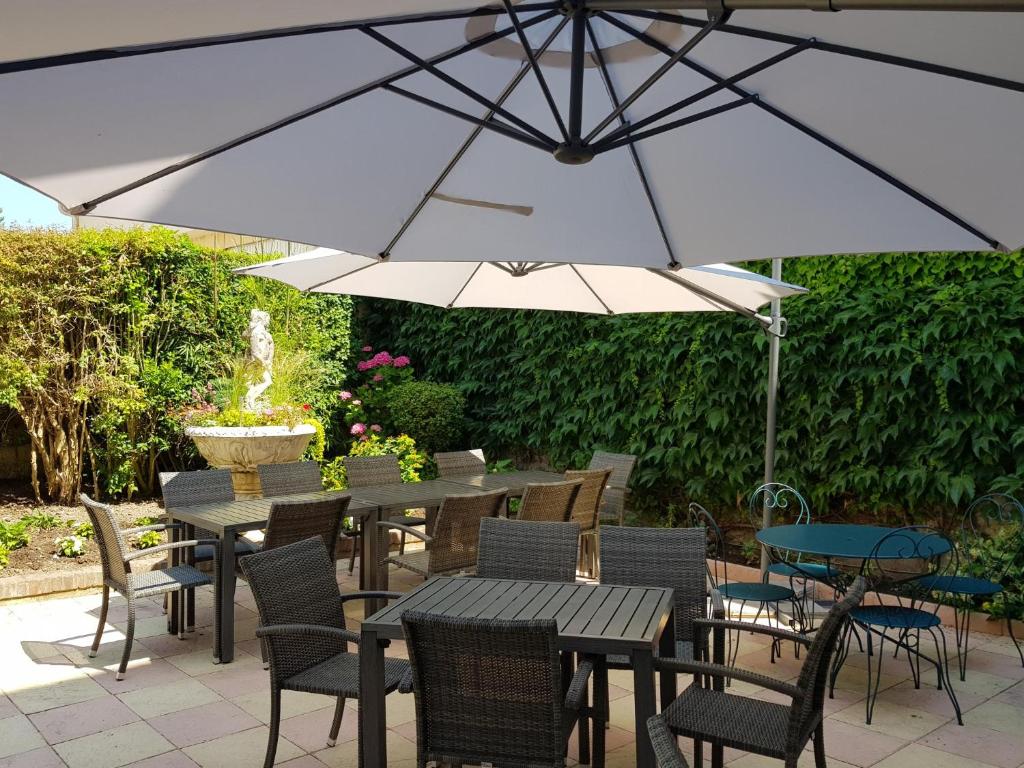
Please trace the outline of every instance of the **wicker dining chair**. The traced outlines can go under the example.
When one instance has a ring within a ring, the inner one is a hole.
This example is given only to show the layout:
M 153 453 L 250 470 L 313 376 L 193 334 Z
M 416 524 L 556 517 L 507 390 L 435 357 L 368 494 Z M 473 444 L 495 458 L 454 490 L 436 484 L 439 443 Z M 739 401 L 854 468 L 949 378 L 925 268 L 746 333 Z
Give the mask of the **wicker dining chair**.
M 590 469 L 612 468 L 612 473 L 603 497 L 600 518 L 602 522 L 615 522 L 619 525 L 623 525 L 628 492 L 629 481 L 637 460 L 636 455 L 612 453 L 601 451 L 595 451 L 589 465 Z
M 206 546 L 216 554 L 219 543 L 217 539 L 176 541 L 132 552 L 127 545 L 125 537 L 152 531 L 158 532 L 179 530 L 185 526 L 178 524 L 157 524 L 128 529 L 121 529 L 112 509 L 81 494 L 80 499 L 87 511 L 100 552 L 103 577 L 102 600 L 98 624 L 89 655 L 95 657 L 99 648 L 108 613 L 110 593 L 112 589 L 125 597 L 128 609 L 124 648 L 116 676 L 116 680 L 123 680 L 130 657 L 134 636 L 137 601 L 141 598 L 193 590 L 197 587 L 216 583 L 216 565 L 219 559 L 213 556 L 214 578 L 190 565 L 176 565 L 157 570 L 132 571 L 132 561 L 162 552 Z M 186 623 L 185 610 L 186 600 L 178 600 L 179 618 L 179 638 L 182 638 Z M 214 648 L 218 647 L 216 634 L 218 623 L 214 620 Z
M 349 456 L 342 459 L 346 471 L 347 485 L 348 489 L 362 487 L 395 484 L 403 482 L 397 456 L 393 454 L 377 456 Z M 410 527 L 427 526 L 427 518 L 408 515 L 390 517 L 388 522 Z M 405 554 L 406 534 L 402 530 L 400 540 L 400 553 Z M 386 553 L 389 547 L 385 546 L 378 551 Z M 350 574 L 352 570 L 350 562 Z
M 596 666 L 587 659 L 578 665 L 567 689 L 563 689 L 556 621 L 552 620 L 501 620 L 454 617 L 408 610 L 401 617 L 408 646 L 413 690 L 416 702 L 417 766 L 425 768 L 427 763 L 505 765 L 564 768 L 568 739 L 581 714 L 587 711 L 585 691 Z
M 434 458 L 440 478 L 445 479 L 486 474 L 487 470 L 485 457 L 482 449 L 472 449 L 470 450 L 434 453 Z
M 589 577 L 596 578 L 599 561 L 600 542 L 599 531 L 599 518 L 603 496 L 612 471 L 608 469 L 567 470 L 564 475 L 566 480 L 582 479 L 583 481 L 574 503 L 570 518 L 580 524 L 579 560 L 580 570 Z
M 567 522 L 570 518 L 576 498 L 583 483 L 583 479 L 577 479 L 547 483 L 530 483 L 525 486 L 518 513 L 518 520 L 525 521 Z
M 580 528 L 577 522 L 536 522 L 495 518 L 487 518 L 480 521 L 478 560 L 476 575 L 481 578 L 526 580 L 571 583 L 575 581 Z
M 329 747 L 335 745 L 345 709 L 345 699 L 360 699 L 359 656 L 348 651 L 348 643 L 359 644 L 360 636 L 346 627 L 344 604 L 349 600 L 376 598 L 398 598 L 401 594 L 389 592 L 360 592 L 343 595 L 339 592 L 334 565 L 321 537 L 315 537 L 245 557 L 242 568 L 256 602 L 260 620 L 255 635 L 266 642 L 269 660 L 271 691 L 270 731 L 264 765 L 269 768 L 274 764 L 280 727 L 282 690 L 290 690 L 327 695 L 336 698 L 334 717 L 327 741 Z M 384 687 L 386 694 L 396 690 L 409 668 L 405 660 L 387 657 L 384 662 Z
M 791 704 L 782 704 L 756 697 L 731 694 L 721 690 L 720 683 L 710 688 L 692 684 L 660 714 L 649 719 L 647 724 L 659 768 L 685 768 L 687 763 L 678 747 L 677 736 L 694 739 L 695 762 L 699 765 L 704 741 L 719 747 L 728 747 L 784 761 L 785 768 L 796 768 L 806 745 L 813 738 L 813 749 L 816 768 L 826 768 L 823 720 L 823 706 L 829 671 L 829 663 L 850 613 L 863 599 L 866 589 L 865 581 L 859 577 L 851 586 L 845 597 L 834 605 L 817 630 L 813 640 L 798 634 L 797 641 L 809 648 L 795 685 L 749 671 L 728 666 L 676 659 L 657 659 L 656 668 L 705 676 L 717 681 L 728 676 L 791 698 Z M 792 633 L 759 625 L 719 620 L 699 619 L 695 622 L 703 628 L 742 629 L 775 638 L 783 634 L 788 641 Z
M 396 523 L 383 521 L 378 524 L 384 530 L 399 530 L 423 541 L 427 549 L 388 556 L 386 562 L 414 572 L 426 578 L 436 575 L 474 572 L 477 567 L 479 535 L 481 522 L 489 518 L 496 518 L 504 507 L 507 496 L 507 489 L 503 488 L 486 493 L 449 495 L 444 498 L 436 518 L 432 536 Z

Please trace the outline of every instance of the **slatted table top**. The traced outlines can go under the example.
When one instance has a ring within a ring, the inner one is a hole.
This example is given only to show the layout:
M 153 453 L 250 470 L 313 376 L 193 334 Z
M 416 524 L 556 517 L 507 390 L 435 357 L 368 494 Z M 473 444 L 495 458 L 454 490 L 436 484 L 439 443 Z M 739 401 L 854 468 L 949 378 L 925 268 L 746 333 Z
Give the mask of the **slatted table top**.
M 457 577 L 435 577 L 365 620 L 361 628 L 389 639 L 402 639 L 401 614 L 410 609 L 452 616 L 503 619 L 535 619 L 554 618 L 558 623 L 560 642 L 565 650 L 612 654 L 628 653 L 633 650 L 652 650 L 656 646 L 672 612 L 673 594 L 672 589 L 540 582 Z
M 227 531 L 245 531 L 266 527 L 271 505 L 275 502 L 317 500 L 342 496 L 348 493 L 340 491 L 323 491 L 310 493 L 285 495 L 269 498 L 248 499 L 178 507 L 170 507 L 166 510 L 175 520 L 190 524 L 222 535 Z M 353 498 L 350 502 L 346 516 L 362 517 L 378 509 L 376 504 Z
M 431 507 L 438 507 L 446 495 L 473 493 L 472 489 L 467 486 L 446 480 L 428 480 L 420 482 L 399 483 L 352 488 L 348 491 L 353 495 L 353 504 L 357 499 L 364 504 L 372 504 L 381 508 L 382 512 L 393 512 L 410 508 Z
M 556 473 L 538 470 L 523 470 L 510 472 L 486 474 L 450 478 L 448 481 L 480 490 L 495 490 L 503 487 L 507 488 L 510 496 L 520 496 L 524 492 L 526 484 L 559 482 L 565 479 L 563 475 Z

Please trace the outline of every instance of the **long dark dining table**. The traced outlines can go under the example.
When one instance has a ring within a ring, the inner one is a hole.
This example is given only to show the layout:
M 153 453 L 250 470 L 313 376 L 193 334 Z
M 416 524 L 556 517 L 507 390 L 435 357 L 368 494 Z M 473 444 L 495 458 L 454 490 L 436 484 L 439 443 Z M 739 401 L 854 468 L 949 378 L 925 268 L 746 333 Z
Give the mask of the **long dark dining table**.
M 361 626 L 359 718 L 366 767 L 383 768 L 388 764 L 386 746 L 386 711 L 383 678 L 385 651 L 391 640 L 403 638 L 401 614 L 409 609 L 458 617 L 502 619 L 556 619 L 560 646 L 563 651 L 600 655 L 625 655 L 631 658 L 634 675 L 636 732 L 636 765 L 640 768 L 653 768 L 655 761 L 646 726 L 647 720 L 657 712 L 653 660 L 656 649 L 667 655 L 674 654 L 673 589 L 558 583 L 455 577 L 434 577 L 363 621 Z M 676 676 L 672 673 L 661 673 L 662 698 L 675 698 Z
M 236 568 L 235 543 L 240 534 L 266 527 L 271 507 L 274 502 L 315 500 L 348 495 L 342 491 L 324 491 L 311 493 L 278 496 L 271 498 L 254 498 L 189 506 L 167 507 L 166 512 L 170 522 L 185 523 L 185 540 L 194 538 L 194 528 L 200 528 L 213 532 L 221 542 L 216 589 L 218 632 L 218 647 L 214 648 L 214 656 L 221 663 L 232 662 L 234 654 L 234 600 L 236 584 Z M 376 528 L 379 508 L 373 503 L 352 497 L 345 515 L 362 519 L 364 536 L 367 528 Z M 361 549 L 361 574 L 373 574 L 376 569 L 364 567 L 371 562 L 366 546 Z M 169 632 L 177 631 L 173 624 L 176 611 L 168 611 Z M 374 589 L 376 585 L 366 584 L 364 589 Z

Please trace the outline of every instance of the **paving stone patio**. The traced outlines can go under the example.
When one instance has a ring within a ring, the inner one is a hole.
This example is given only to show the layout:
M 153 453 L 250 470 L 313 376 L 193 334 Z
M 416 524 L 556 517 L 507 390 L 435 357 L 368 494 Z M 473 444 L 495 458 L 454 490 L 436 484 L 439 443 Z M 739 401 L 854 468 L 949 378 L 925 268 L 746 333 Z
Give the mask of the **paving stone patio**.
M 258 615 L 249 590 L 241 583 L 237 593 L 236 662 L 217 666 L 211 660 L 212 591 L 205 589 L 197 596 L 197 631 L 183 640 L 165 634 L 165 619 L 158 599 L 141 601 L 131 665 L 123 682 L 113 679 L 123 642 L 124 601 L 114 602 L 99 656 L 87 658 L 100 604 L 99 593 L 0 605 L 0 768 L 195 768 L 245 768 L 262 765 L 269 714 L 268 680 L 254 635 Z M 964 727 L 957 726 L 946 694 L 934 688 L 934 674 L 925 673 L 922 689 L 914 690 L 906 660 L 887 657 L 873 724 L 864 725 L 865 656 L 854 650 L 839 680 L 835 698 L 826 702 L 826 751 L 832 768 L 877 766 L 883 768 L 1024 768 L 1024 671 L 1008 638 L 974 635 L 967 681 L 954 683 L 964 712 Z M 336 748 L 325 747 L 333 706 L 328 697 L 286 692 L 278 764 L 292 768 L 356 766 L 356 708 L 350 701 Z M 611 728 L 608 734 L 608 768 L 634 765 L 632 679 L 628 672 L 611 672 Z M 388 695 L 389 765 L 415 765 L 415 714 L 412 696 Z M 800 666 L 789 647 L 773 666 L 765 643 L 752 635 L 742 635 L 739 665 L 785 679 L 794 679 Z M 727 749 L 726 763 L 737 768 L 780 766 L 779 762 Z M 765 699 L 782 700 L 777 694 L 736 682 L 732 691 Z M 392 586 L 403 591 L 419 582 L 406 572 L 392 571 Z M 354 590 L 357 582 L 342 566 L 339 579 L 345 592 Z M 362 607 L 351 603 L 347 615 L 357 629 Z M 404 654 L 403 644 L 397 643 L 388 653 Z M 801 765 L 814 765 L 810 751 Z

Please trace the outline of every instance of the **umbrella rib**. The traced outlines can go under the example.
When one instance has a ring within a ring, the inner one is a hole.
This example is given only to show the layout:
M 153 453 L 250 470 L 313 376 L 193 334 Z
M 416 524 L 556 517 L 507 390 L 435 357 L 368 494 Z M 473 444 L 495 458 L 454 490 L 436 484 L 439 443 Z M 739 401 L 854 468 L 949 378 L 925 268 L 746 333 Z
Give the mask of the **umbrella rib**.
M 595 149 L 595 155 L 628 145 L 632 145 L 642 140 L 718 115 L 749 103 L 757 103 L 760 97 L 756 94 L 749 94 L 746 96 L 735 100 L 664 124 L 637 134 L 628 134 L 623 138 Z
M 473 270 L 465 282 L 452 299 L 445 307 L 449 309 L 453 308 L 455 302 L 457 301 L 481 268 L 485 262 L 479 262 Z
M 384 46 L 411 62 L 464 95 L 506 119 L 523 130 L 532 134 L 552 150 L 557 144 L 553 139 L 535 127 L 483 96 L 473 89 L 439 69 L 436 65 L 424 59 L 373 28 L 363 26 L 361 31 Z
M 384 85 L 383 90 L 401 96 L 449 115 L 471 123 L 482 129 L 485 128 L 543 151 L 547 151 L 549 147 L 531 136 L 503 122 L 485 117 L 479 117 L 462 111 L 394 85 Z
M 968 81 L 1014 91 L 1024 92 L 1024 83 L 1000 77 L 881 52 L 814 39 L 810 46 L 814 50 L 857 58 Z M 723 23 L 717 30 L 723 33 L 792 45 L 801 44 L 801 38 L 797 36 Z M 703 26 L 703 21 L 671 13 L 643 10 L 622 10 L 621 14 L 695 27 Z
M 503 11 L 494 7 L 483 7 L 469 10 L 445 11 L 407 16 L 386 18 L 369 22 L 365 20 L 359 21 L 332 22 L 276 28 L 240 33 L 217 35 L 156 43 L 120 46 L 19 60 L 0 64 L 0 74 L 5 74 L 148 55 L 266 40 L 353 30 L 367 25 L 380 27 L 498 15 Z M 561 4 L 554 2 L 539 2 L 520 5 L 520 11 L 544 11 L 559 8 Z
M 378 265 L 382 262 L 375 261 L 373 262 L 356 268 L 341 275 L 333 275 L 330 279 L 314 284 L 302 289 L 303 292 L 309 292 L 330 284 L 338 280 L 355 274 Z
M 161 169 L 67 210 L 70 215 L 81 215 L 86 214 L 102 203 L 247 143 L 339 105 L 420 71 L 420 67 L 410 66 L 350 90 L 338 96 L 305 109 Z M 432 63 L 439 64 L 508 36 L 515 31 L 511 26 L 487 34 L 431 58 Z M 523 22 L 524 27 L 540 23 L 559 14 L 555 11 L 548 11 Z
M 981 231 L 956 214 L 876 165 L 797 119 L 761 99 L 752 101 L 756 106 L 842 156 L 930 209 L 979 239 L 995 250 L 1007 250 L 1005 245 Z M 669 48 L 656 39 L 607 13 L 598 12 L 602 18 L 662 53 L 671 52 Z M 715 82 L 724 81 L 724 77 L 689 59 L 683 58 L 679 63 Z M 745 98 L 754 95 L 737 85 L 733 84 L 727 88 L 738 96 Z
M 675 267 L 678 263 L 659 208 L 655 200 L 646 171 L 634 146 L 630 143 L 629 148 L 631 157 L 642 187 L 667 251 L 669 259 L 669 267 Z M 592 45 L 592 57 L 598 65 L 609 99 L 615 107 L 620 103 L 603 54 L 597 40 L 592 25 L 588 18 L 587 29 Z M 620 112 L 619 119 L 621 126 L 625 127 L 629 124 L 624 114 Z
M 706 99 L 733 84 L 741 81 L 788 59 L 813 45 L 814 39 L 809 38 L 794 46 L 728 77 L 723 80 L 633 123 L 626 123 L 609 133 L 595 144 L 595 151 L 606 145 L 618 140 L 631 133 L 652 124 L 693 104 Z
M 568 141 L 569 137 L 562 117 L 542 71 L 538 60 L 526 36 L 525 31 L 521 25 L 517 11 L 513 8 L 511 0 L 503 0 L 506 11 L 512 23 L 515 28 L 521 44 L 528 59 L 530 67 L 534 73 L 539 86 L 547 102 L 564 140 Z M 568 16 L 564 16 L 564 21 L 568 22 Z
M 483 126 L 479 124 L 470 134 L 450 160 L 434 182 L 423 196 L 413 211 L 404 220 L 398 231 L 389 242 L 381 254 L 388 256 L 408 229 L 453 170 L 481 133 Z M 526 67 L 522 67 L 498 97 L 496 103 L 500 105 L 504 103 L 523 79 L 528 71 Z M 538 50 L 542 55 L 557 37 L 568 21 L 568 17 L 563 17 Z M 485 119 L 489 120 L 493 118 L 494 113 L 489 110 Z
M 672 53 L 667 60 L 591 130 L 583 140 L 583 144 L 589 144 L 609 125 L 618 118 L 624 115 L 625 111 L 639 98 L 665 75 L 677 63 L 691 51 L 706 37 L 723 22 L 728 18 L 730 12 L 726 11 L 713 12 L 709 10 L 709 19 L 699 32 L 688 39 L 682 47 Z
M 568 265 L 571 269 L 583 283 L 594 297 L 601 305 L 609 316 L 615 314 L 601 298 L 595 290 L 582 275 L 577 268 L 575 264 L 570 263 Z
M 672 282 L 692 292 L 701 298 L 721 308 L 726 309 L 758 322 L 767 329 L 771 326 L 771 319 L 745 306 L 714 292 L 675 273 L 668 272 L 658 269 L 647 267 L 647 271 Z

